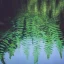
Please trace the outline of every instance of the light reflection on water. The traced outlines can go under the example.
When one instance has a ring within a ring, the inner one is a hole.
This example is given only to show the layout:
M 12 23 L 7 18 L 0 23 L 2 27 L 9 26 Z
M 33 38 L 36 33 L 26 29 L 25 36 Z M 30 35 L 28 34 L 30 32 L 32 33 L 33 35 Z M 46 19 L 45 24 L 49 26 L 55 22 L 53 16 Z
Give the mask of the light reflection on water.
M 45 45 L 44 43 L 42 43 L 42 41 L 39 42 L 40 43 L 40 48 L 39 49 L 37 48 L 37 50 L 39 50 L 39 55 L 38 55 L 38 52 L 36 51 L 34 52 L 34 49 L 36 47 L 36 44 L 31 44 L 32 42 L 30 39 L 29 44 L 27 43 L 25 45 L 22 45 L 22 42 L 21 42 L 20 48 L 18 48 L 15 50 L 15 52 L 14 52 L 14 56 L 11 57 L 11 59 L 9 58 L 9 53 L 7 52 L 5 54 L 4 58 L 6 58 L 4 60 L 6 64 L 63 64 L 64 63 L 64 51 L 62 52 L 62 59 L 60 58 L 60 55 L 56 46 L 56 44 L 53 45 L 53 51 L 52 51 L 52 54 L 51 54 L 49 59 L 47 59 L 46 52 L 44 51 Z M 34 53 L 37 53 L 35 56 L 36 56 L 37 59 L 39 60 L 35 62 L 35 57 L 34 57 Z M 26 54 L 26 52 L 25 51 L 28 51 L 28 54 Z M 28 50 L 26 50 L 28 48 Z M 27 57 L 27 55 L 29 56 Z M 0 64 L 2 64 L 1 62 Z M 27 42 L 27 41 L 26 41 Z M 38 43 L 37 43 L 38 44 Z M 40 50 L 39 49 L 40 49 Z M 38 56 L 38 57 L 37 56 Z

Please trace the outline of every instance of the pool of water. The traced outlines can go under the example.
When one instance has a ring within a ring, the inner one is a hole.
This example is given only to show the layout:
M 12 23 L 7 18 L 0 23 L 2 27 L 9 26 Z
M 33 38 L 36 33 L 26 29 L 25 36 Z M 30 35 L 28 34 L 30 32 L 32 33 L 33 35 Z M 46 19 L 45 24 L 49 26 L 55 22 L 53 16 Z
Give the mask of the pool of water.
M 12 21 L 11 22 L 13 25 L 9 30 L 4 33 L 5 32 L 0 32 L 0 34 L 3 34 L 1 35 L 0 36 L 1 37 L 0 40 L 0 64 L 64 64 L 64 47 L 63 43 L 64 45 L 63 41 L 64 43 L 64 38 L 62 38 L 62 33 L 59 28 L 60 28 L 59 24 L 57 24 L 59 20 L 58 19 L 57 17 L 56 19 L 56 14 L 52 14 L 55 12 L 51 13 L 51 17 L 52 15 L 53 17 L 50 18 L 48 15 L 47 13 L 46 15 L 45 9 L 46 11 L 45 7 L 47 7 L 43 5 L 44 9 L 43 8 L 42 13 L 45 13 L 43 14 L 39 13 L 41 12 L 40 10 L 38 13 L 34 12 L 33 14 L 30 12 L 23 13 L 19 14 L 20 15 L 16 18 L 18 19 L 15 19 Z M 54 8 L 54 9 L 51 7 L 52 8 L 51 10 L 53 9 L 54 12 L 54 10 L 57 12 L 54 13 L 58 12 L 59 13 L 61 12 L 55 10 L 55 7 Z M 59 10 L 61 8 L 57 9 Z M 55 15 L 55 17 L 53 16 Z
M 29 41 L 29 44 L 27 43 L 23 45 L 21 41 L 21 43 L 20 47 L 16 48 L 14 54 L 11 58 L 10 60 L 9 55 L 9 54 L 7 51 L 4 56 L 4 62 L 6 63 L 2 63 L 0 60 L 0 64 L 64 64 L 64 49 L 62 52 L 62 58 L 61 58 L 56 44 L 53 44 L 53 46 L 52 53 L 51 53 L 49 58 L 47 58 L 47 53 L 45 51 L 45 45 L 41 40 L 40 43 L 34 44 L 33 45 L 31 41 Z

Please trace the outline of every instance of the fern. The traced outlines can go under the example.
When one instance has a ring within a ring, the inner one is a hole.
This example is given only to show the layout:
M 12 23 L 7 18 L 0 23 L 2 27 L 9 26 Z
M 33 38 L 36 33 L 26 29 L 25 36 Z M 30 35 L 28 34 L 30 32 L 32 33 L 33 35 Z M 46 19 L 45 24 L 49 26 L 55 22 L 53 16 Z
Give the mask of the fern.
M 38 60 L 40 52 L 39 52 L 41 48 L 40 46 L 40 42 L 38 41 L 37 40 L 35 44 L 34 42 L 34 49 L 33 53 L 34 59 L 34 64 L 38 64 Z
M 54 43 L 52 42 L 56 41 L 56 44 L 61 57 L 62 59 L 62 54 L 63 48 L 62 43 L 64 40 L 62 40 L 62 34 L 59 28 L 59 24 L 57 24 L 58 16 L 63 9 L 64 5 L 64 3 L 63 5 L 64 1 L 62 0 L 60 0 L 57 6 L 56 5 L 56 0 L 49 0 L 49 2 L 48 4 L 46 0 L 41 0 L 40 6 L 40 10 L 38 10 L 39 3 L 37 7 L 37 5 L 38 1 L 37 0 L 33 0 L 28 1 L 29 5 L 28 3 L 27 5 L 28 8 L 27 11 L 23 13 L 22 10 L 20 14 L 18 14 L 16 18 L 12 21 L 11 21 L 13 25 L 10 30 L 9 30 L 4 33 L 2 33 L 0 32 L 1 35 L 0 36 L 1 37 L 0 42 L 0 58 L 1 60 L 5 52 L 9 52 L 10 56 L 11 59 L 12 55 L 14 55 L 15 48 L 18 47 L 18 43 L 20 46 L 20 41 L 22 41 L 21 45 L 22 43 L 24 50 L 24 52 L 28 58 L 29 52 L 29 43 L 27 41 L 29 38 L 32 39 L 32 44 L 35 45 L 34 44 L 37 46 L 34 46 L 34 59 L 34 63 L 37 63 L 38 59 L 39 52 L 40 48 L 39 49 L 40 45 L 41 44 L 37 41 L 39 40 L 39 42 L 41 38 L 43 40 L 44 38 L 45 47 L 44 49 L 47 55 L 47 58 L 50 58 L 51 53 L 52 55 L 53 45 Z M 49 16 L 50 14 L 51 16 L 51 17 Z M 51 10 L 51 15 L 50 13 Z M 32 10 L 31 8 L 32 6 Z M 3 34 L 4 36 L 2 36 Z

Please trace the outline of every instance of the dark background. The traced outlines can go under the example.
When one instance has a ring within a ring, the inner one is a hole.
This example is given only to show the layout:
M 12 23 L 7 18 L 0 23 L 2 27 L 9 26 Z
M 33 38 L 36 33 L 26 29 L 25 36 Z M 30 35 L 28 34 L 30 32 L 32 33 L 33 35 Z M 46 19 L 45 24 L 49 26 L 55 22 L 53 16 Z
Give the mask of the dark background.
M 26 4 L 27 6 L 26 2 L 27 4 L 27 0 L 0 0 L 0 32 L 2 30 L 6 30 L 10 28 L 12 26 L 10 21 L 15 17 L 18 12 L 20 8 L 24 7 L 24 9 Z M 60 22 L 60 28 L 64 36 L 64 11 L 62 11 L 59 16 L 61 17 L 59 17 L 60 19 L 59 24 Z M 56 0 L 58 1 L 60 0 Z M 41 0 L 39 0 L 39 1 L 40 1 Z
M 21 6 L 22 1 L 20 0 L 0 0 L 0 30 L 7 29 L 9 29 L 11 26 L 10 22 L 16 15 L 19 9 L 20 7 L 21 9 L 22 4 Z

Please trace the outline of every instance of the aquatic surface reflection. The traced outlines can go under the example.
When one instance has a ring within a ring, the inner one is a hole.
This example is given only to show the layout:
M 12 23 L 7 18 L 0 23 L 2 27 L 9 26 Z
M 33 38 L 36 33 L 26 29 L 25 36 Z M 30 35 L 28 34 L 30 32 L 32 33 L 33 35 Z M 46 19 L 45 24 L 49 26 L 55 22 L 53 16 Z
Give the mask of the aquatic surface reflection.
M 0 61 L 1 59 L 0 64 L 64 64 L 64 60 L 63 62 L 64 56 L 64 38 L 62 37 L 62 33 L 61 31 L 59 22 L 60 12 L 63 10 L 64 4 L 63 5 L 64 1 L 63 0 L 59 1 L 58 5 L 54 5 L 56 4 L 56 0 L 50 1 L 47 5 L 47 1 L 45 0 L 41 0 L 40 5 L 40 10 L 38 10 L 39 3 L 37 7 L 37 5 L 36 2 L 37 4 L 37 0 L 30 0 L 30 3 L 28 0 L 27 9 L 28 10 L 24 9 L 27 10 L 23 12 L 22 10 L 20 13 L 21 14 L 18 14 L 16 18 L 13 18 L 15 19 L 11 21 L 12 26 L 9 30 L 4 33 L 5 32 L 0 32 Z M 51 10 L 51 15 L 50 13 Z M 50 6 L 49 4 L 50 2 Z M 34 3 L 34 7 L 33 5 Z M 32 7 L 34 8 L 31 8 Z
M 10 60 L 9 56 L 10 57 L 8 52 L 5 53 L 4 58 L 5 64 L 63 64 L 64 62 L 64 49 L 62 52 L 62 58 L 61 58 L 56 44 L 53 44 L 52 54 L 50 54 L 50 58 L 48 59 L 46 54 L 50 52 L 45 52 L 45 42 L 44 44 L 42 39 L 41 38 L 39 42 L 34 42 L 36 43 L 32 44 L 32 40 L 31 39 L 27 39 L 27 40 L 23 42 L 25 43 L 24 45 L 22 41 L 21 44 L 17 49 L 16 48 L 14 54 L 11 58 Z M 2 64 L 1 61 L 0 64 Z M 29 42 L 27 43 L 24 42 Z M 4 63 L 3 62 L 3 64 L 4 64 Z

